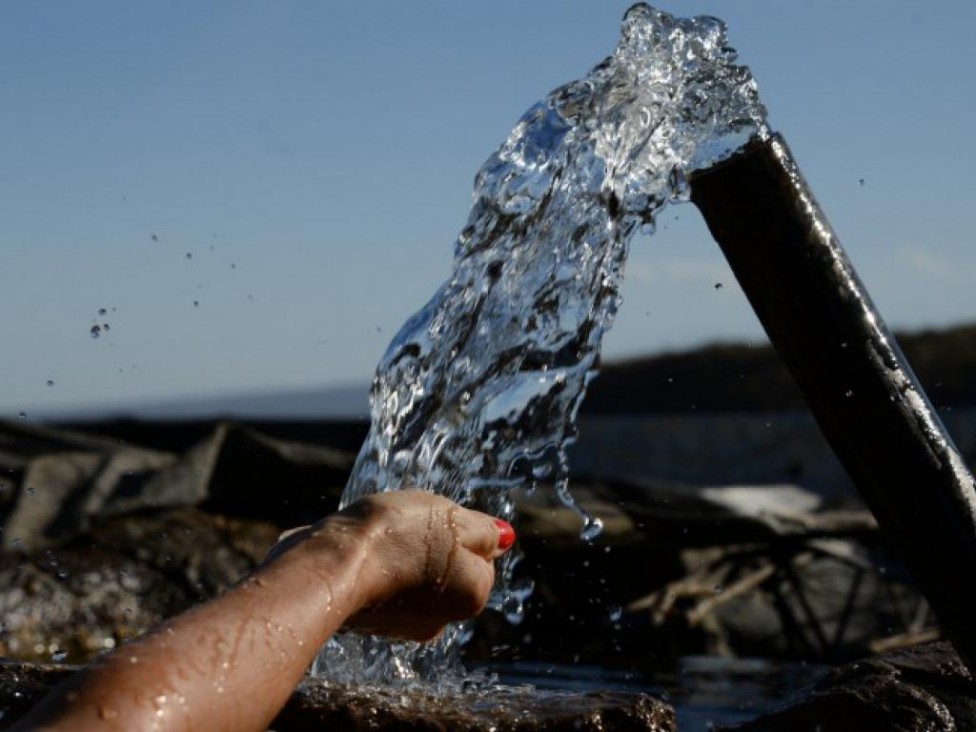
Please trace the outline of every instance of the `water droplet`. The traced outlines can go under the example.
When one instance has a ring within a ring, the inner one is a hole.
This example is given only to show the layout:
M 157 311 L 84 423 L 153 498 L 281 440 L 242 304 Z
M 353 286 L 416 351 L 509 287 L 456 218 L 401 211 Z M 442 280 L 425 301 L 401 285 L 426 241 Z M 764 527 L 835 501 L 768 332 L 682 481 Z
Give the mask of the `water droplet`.
M 716 282 L 714 285 L 714 289 L 718 290 L 723 288 L 723 283 L 721 282 Z
M 580 532 L 581 538 L 586 541 L 593 541 L 602 533 L 603 527 L 603 523 L 601 519 L 596 517 L 588 517 L 584 522 L 583 526 Z
M 622 617 L 623 613 L 623 609 L 620 605 L 615 605 L 610 607 L 609 617 L 611 621 L 615 623 L 620 621 Z
M 543 480 L 549 478 L 553 473 L 553 465 L 547 463 L 535 465 L 532 469 L 532 473 L 533 477 L 539 480 Z
M 52 387 L 55 385 L 55 381 L 51 379 L 46 380 L 46 384 L 48 387 Z
M 104 308 L 99 308 L 98 313 L 98 315 L 103 316 L 107 314 L 107 310 L 103 307 Z
M 101 334 L 101 330 L 102 330 L 100 326 L 96 324 L 96 325 L 91 326 L 90 330 L 90 334 L 93 339 L 99 338 Z
M 713 588 L 714 593 L 716 594 L 720 594 L 724 592 L 724 586 L 720 584 L 716 584 Z
M 25 490 L 28 495 L 34 495 L 36 491 L 35 487 L 31 485 L 28 485 Z
M 59 663 L 65 660 L 68 656 L 67 651 L 56 651 L 51 654 L 51 660 L 56 663 Z
M 511 595 L 505 599 L 502 607 L 502 611 L 507 621 L 514 625 L 521 624 L 524 618 L 524 605 L 521 599 L 515 595 Z
M 195 307 L 199 307 L 199 301 L 195 300 L 193 302 L 193 306 Z
M 192 254 L 191 252 L 187 252 L 185 255 L 185 257 L 187 260 L 191 260 L 192 258 Z
M 26 411 L 21 411 L 19 412 L 18 413 L 18 417 L 22 419 L 27 419 L 28 415 Z
M 151 241 L 158 242 L 159 240 L 158 236 L 155 233 L 150 235 Z

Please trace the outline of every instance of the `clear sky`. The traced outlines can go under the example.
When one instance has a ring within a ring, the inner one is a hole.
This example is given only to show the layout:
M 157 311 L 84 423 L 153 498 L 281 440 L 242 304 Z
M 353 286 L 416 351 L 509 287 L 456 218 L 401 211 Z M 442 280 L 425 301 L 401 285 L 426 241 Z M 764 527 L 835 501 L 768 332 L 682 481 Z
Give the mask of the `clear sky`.
M 473 174 L 527 107 L 557 85 L 580 76 L 613 49 L 626 2 L 547 0 L 401 2 L 190 0 L 148 3 L 68 1 L 5 3 L 0 8 L 0 344 L 0 413 L 39 413 L 53 408 L 155 401 L 172 397 L 366 382 L 391 335 L 449 273 L 453 240 L 466 218 Z M 757 77 L 773 128 L 782 132 L 889 325 L 914 329 L 976 319 L 973 205 L 976 4 L 972 0 L 878 1 L 691 0 L 658 4 L 674 14 L 713 14 L 728 21 L 731 42 Z M 606 340 L 606 357 L 615 358 L 713 341 L 761 337 L 761 331 L 692 206 L 671 208 L 653 239 L 635 238 L 618 324 Z M 93 339 L 92 325 L 110 326 Z

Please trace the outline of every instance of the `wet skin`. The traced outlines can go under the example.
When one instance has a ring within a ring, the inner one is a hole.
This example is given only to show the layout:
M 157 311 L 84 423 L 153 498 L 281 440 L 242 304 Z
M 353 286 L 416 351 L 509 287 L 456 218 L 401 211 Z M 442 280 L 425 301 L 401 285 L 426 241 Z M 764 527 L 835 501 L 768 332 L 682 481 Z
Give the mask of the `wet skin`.
M 368 497 L 312 526 L 287 533 L 255 572 L 217 599 L 194 608 L 96 662 L 51 692 L 14 730 L 264 730 L 284 704 L 325 640 L 341 626 L 411 640 L 428 640 L 436 637 L 447 623 L 470 617 L 483 609 L 494 579 L 493 560 L 508 548 L 507 531 L 487 515 L 461 508 L 444 498 L 417 491 L 401 491 Z

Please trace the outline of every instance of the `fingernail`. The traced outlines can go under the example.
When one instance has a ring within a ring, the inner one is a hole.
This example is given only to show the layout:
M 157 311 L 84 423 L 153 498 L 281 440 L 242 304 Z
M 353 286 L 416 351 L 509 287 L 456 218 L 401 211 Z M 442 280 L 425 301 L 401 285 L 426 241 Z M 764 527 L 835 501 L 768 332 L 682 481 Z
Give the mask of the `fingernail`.
M 512 526 L 507 522 L 501 519 L 495 519 L 494 522 L 499 531 L 498 544 L 498 548 L 504 551 L 510 548 L 513 544 L 515 540 L 515 532 Z

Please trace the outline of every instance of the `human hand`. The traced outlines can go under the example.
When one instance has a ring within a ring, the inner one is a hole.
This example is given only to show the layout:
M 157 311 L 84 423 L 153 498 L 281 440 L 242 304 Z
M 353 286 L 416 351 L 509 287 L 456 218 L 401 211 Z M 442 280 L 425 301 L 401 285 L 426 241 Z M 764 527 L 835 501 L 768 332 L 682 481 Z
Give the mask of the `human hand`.
M 370 495 L 311 527 L 287 534 L 271 554 L 278 554 L 296 544 L 334 546 L 338 543 L 360 547 L 361 566 L 355 580 L 353 612 L 344 625 L 356 631 L 424 642 L 438 636 L 447 623 L 472 617 L 483 609 L 494 582 L 493 560 L 506 552 L 514 540 L 514 533 L 508 524 L 476 511 L 465 509 L 443 497 L 412 490 Z

